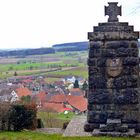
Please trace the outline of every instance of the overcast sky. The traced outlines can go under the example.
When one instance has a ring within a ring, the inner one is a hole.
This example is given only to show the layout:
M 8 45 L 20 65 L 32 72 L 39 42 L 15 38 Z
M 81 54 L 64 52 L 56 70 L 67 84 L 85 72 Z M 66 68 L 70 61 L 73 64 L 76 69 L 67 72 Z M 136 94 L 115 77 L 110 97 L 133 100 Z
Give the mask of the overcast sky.
M 49 47 L 54 44 L 61 43 L 83 41 L 87 41 L 87 32 L 93 31 L 93 26 L 97 26 L 98 22 L 106 22 L 108 16 L 104 17 L 104 5 L 107 5 L 107 2 L 114 0 L 0 0 L 0 49 L 15 48 L 32 48 Z M 140 31 L 140 0 L 115 0 L 120 3 L 117 5 L 122 5 L 122 15 L 123 15 L 120 19 L 121 22 L 125 22 L 128 21 L 130 25 L 134 25 L 136 31 Z

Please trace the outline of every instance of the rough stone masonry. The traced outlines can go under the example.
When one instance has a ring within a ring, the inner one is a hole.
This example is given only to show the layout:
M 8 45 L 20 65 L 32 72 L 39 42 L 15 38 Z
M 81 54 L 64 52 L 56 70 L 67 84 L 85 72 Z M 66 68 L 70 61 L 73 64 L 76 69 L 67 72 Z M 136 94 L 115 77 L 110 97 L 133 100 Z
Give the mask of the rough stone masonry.
M 89 48 L 88 69 L 89 76 L 88 105 L 87 121 L 84 127 L 85 131 L 92 132 L 93 135 L 106 135 L 125 136 L 134 135 L 140 132 L 140 114 L 139 110 L 140 106 L 139 102 L 140 102 L 139 77 L 139 69 L 138 44 L 139 32 L 134 32 L 133 26 L 129 26 L 127 22 L 119 22 L 117 16 L 120 15 L 121 17 L 121 6 L 119 7 L 117 2 L 108 2 L 109 6 L 105 6 L 105 15 L 109 15 L 108 22 L 104 23 L 99 23 L 98 26 L 94 26 L 94 31 L 88 33 L 88 37 L 90 46 Z

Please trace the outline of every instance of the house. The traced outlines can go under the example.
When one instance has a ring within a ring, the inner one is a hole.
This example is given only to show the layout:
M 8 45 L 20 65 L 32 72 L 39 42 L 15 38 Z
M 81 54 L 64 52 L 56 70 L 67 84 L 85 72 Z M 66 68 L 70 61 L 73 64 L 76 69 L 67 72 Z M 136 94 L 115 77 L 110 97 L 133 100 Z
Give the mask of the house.
M 56 81 L 55 80 L 54 85 L 61 87 L 59 86 L 64 86 L 64 81 Z
M 65 78 L 65 81 L 68 83 L 74 83 L 76 79 L 75 76 L 69 76 Z
M 57 94 L 59 95 L 55 95 L 51 97 L 51 99 L 47 102 L 49 103 L 53 103 L 53 105 L 58 105 L 62 104 L 66 106 L 63 108 L 68 108 L 72 110 L 73 112 L 77 113 L 81 113 L 86 111 L 87 109 L 87 99 L 82 96 L 67 95 L 65 94 Z
M 58 94 L 56 95 L 51 97 L 51 100 L 50 98 L 49 102 L 56 103 L 65 103 L 67 99 L 66 95 L 64 94 Z
M 84 92 L 79 88 L 72 88 L 70 89 L 69 90 L 69 95 L 80 96 L 84 96 Z
M 43 107 L 44 110 L 47 111 L 53 111 L 59 113 L 61 113 L 65 111 L 71 111 L 71 109 L 70 108 L 66 108 L 66 106 L 62 103 L 45 103 Z
M 77 79 L 80 86 L 82 86 L 85 80 L 83 77 L 78 77 Z
M 32 94 L 32 92 L 26 87 L 21 87 L 17 88 L 15 92 L 16 92 L 19 99 L 23 96 L 31 96 Z
M 10 103 L 17 101 L 18 99 L 18 97 L 16 93 L 13 89 L 9 88 L 5 89 L 4 89 L 0 91 L 0 102 L 12 102 Z
M 67 102 L 68 106 L 66 107 L 69 107 L 69 105 L 72 107 L 74 112 L 77 113 L 81 113 L 86 111 L 87 109 L 87 99 L 82 96 L 78 96 L 68 95 L 67 98 Z
M 38 107 L 42 107 L 45 102 L 47 101 L 46 98 L 48 93 L 43 91 L 40 91 L 40 92 L 34 95 L 32 95 L 32 101 L 35 101 L 37 103 Z

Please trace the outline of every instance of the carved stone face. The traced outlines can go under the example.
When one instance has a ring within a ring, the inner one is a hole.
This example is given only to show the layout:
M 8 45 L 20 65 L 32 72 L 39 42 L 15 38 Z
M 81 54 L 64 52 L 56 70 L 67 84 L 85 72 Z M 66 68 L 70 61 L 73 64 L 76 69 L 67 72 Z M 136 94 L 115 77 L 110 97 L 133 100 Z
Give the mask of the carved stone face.
M 115 77 L 121 74 L 123 68 L 122 65 L 122 60 L 119 58 L 115 58 L 111 59 L 107 59 L 106 64 L 107 68 L 106 69 L 107 75 L 112 76 L 110 77 Z

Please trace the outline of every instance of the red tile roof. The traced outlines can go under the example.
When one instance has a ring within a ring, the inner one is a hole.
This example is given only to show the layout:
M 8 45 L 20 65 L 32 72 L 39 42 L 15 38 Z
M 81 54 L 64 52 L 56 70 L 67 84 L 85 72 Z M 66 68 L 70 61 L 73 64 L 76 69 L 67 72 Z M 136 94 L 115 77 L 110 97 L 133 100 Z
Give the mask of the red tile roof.
M 35 95 L 36 99 L 42 102 L 42 103 L 46 101 L 46 97 L 47 93 L 43 91 L 41 91 L 41 92 Z
M 59 94 L 52 96 L 49 102 L 58 103 L 62 103 L 66 102 L 66 95 L 64 94 Z
M 19 97 L 31 95 L 32 93 L 28 88 L 24 87 L 19 87 L 21 88 L 17 88 L 16 91 L 16 92 Z
M 87 110 L 87 99 L 81 96 L 77 96 L 69 95 L 67 97 L 67 102 L 72 106 L 82 112 Z
M 60 113 L 66 111 L 64 110 L 69 110 L 66 108 L 65 107 L 63 103 L 45 103 L 43 107 L 45 107 L 43 108 L 49 111 L 54 111 Z
M 67 95 L 63 94 L 58 94 L 53 96 L 52 96 L 50 100 L 49 99 L 49 103 L 59 104 L 62 103 L 67 103 L 71 105 L 73 107 L 77 109 L 82 112 L 87 110 L 87 99 L 82 96 Z

